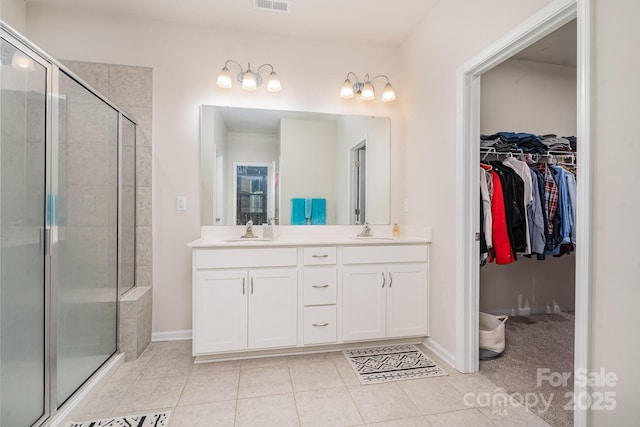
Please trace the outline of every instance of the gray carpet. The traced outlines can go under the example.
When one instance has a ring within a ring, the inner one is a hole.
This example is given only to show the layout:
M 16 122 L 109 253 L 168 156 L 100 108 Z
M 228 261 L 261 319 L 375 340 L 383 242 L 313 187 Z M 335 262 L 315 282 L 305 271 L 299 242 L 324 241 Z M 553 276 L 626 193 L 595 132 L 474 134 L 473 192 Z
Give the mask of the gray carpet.
M 506 324 L 506 349 L 500 358 L 480 362 L 480 373 L 512 395 L 516 393 L 529 398 L 531 403 L 535 403 L 534 395 L 540 398 L 537 405 L 531 405 L 531 411 L 539 416 L 552 426 L 573 426 L 573 412 L 564 408 L 572 400 L 565 394 L 573 391 L 573 374 L 566 385 L 554 387 L 547 381 L 543 381 L 541 385 L 537 384 L 538 368 L 549 368 L 548 372 L 573 373 L 575 315 L 571 313 L 559 313 L 557 314 L 540 314 L 510 317 Z M 546 411 L 542 398 L 551 403 Z

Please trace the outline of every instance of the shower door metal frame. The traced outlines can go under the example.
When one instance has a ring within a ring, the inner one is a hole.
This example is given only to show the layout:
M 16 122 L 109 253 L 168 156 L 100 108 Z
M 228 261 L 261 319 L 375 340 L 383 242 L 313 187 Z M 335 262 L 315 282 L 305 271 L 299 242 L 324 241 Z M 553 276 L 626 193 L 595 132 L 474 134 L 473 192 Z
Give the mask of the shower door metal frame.
M 47 201 L 47 194 L 51 194 L 52 186 L 52 148 L 53 144 L 52 135 L 52 110 L 53 66 L 51 62 L 37 52 L 30 44 L 4 23 L 0 20 L 0 37 L 30 59 L 45 68 L 46 72 L 45 95 L 45 117 L 44 166 L 45 170 L 44 195 L 44 204 L 45 208 L 42 213 L 42 217 L 40 238 L 45 240 L 40 244 L 44 250 L 42 261 L 44 265 L 43 289 L 44 307 L 44 317 L 43 334 L 44 350 L 43 359 L 44 391 L 43 414 L 34 425 L 41 425 L 52 416 L 52 408 L 51 392 L 52 386 L 52 374 L 55 370 L 55 365 L 52 365 L 52 326 L 51 321 L 52 317 L 51 262 L 51 224 L 46 223 L 49 212 Z
M 44 342 L 44 414 L 33 426 L 39 426 L 55 420 L 56 414 L 72 400 L 102 368 L 110 364 L 119 353 L 120 319 L 120 263 L 121 188 L 122 182 L 121 171 L 122 129 L 123 117 L 132 122 L 137 129 L 138 122 L 63 65 L 0 19 L 0 37 L 17 48 L 46 69 L 45 124 L 45 209 L 42 222 L 46 238 L 44 260 L 44 305 L 45 309 Z M 83 87 L 118 113 L 117 168 L 117 207 L 116 244 L 117 248 L 116 301 L 116 350 L 71 396 L 67 401 L 58 407 L 57 384 L 57 334 L 58 330 L 57 313 L 57 294 L 58 286 L 57 264 L 51 261 L 58 259 L 58 228 L 56 223 L 47 224 L 47 215 L 54 219 L 54 212 L 49 211 L 55 202 L 47 203 L 47 195 L 59 195 L 58 172 L 60 100 L 59 82 L 61 70 Z M 134 231 L 137 224 L 137 171 L 136 151 L 137 147 L 137 130 L 134 135 Z M 137 240 L 134 236 L 134 290 L 137 285 L 135 266 Z

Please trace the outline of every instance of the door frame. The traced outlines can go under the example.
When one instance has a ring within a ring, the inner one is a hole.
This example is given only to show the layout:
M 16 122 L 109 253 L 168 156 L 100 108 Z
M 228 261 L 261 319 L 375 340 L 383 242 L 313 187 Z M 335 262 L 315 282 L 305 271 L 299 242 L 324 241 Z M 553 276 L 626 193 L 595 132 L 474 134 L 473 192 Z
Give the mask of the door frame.
M 368 141 L 366 134 L 355 143 L 349 147 L 348 162 L 348 167 L 349 191 L 348 195 L 349 205 L 349 224 L 364 224 L 366 221 L 366 203 L 367 199 L 366 186 L 366 168 L 367 160 L 366 149 Z M 355 162 L 359 159 L 359 151 L 364 147 L 365 155 L 364 177 L 365 185 L 360 185 L 360 179 L 363 173 L 355 166 Z M 357 220 L 355 210 L 359 204 L 361 208 L 360 220 Z M 364 199 L 364 207 L 360 202 Z M 364 197 L 361 196 L 362 192 L 364 192 Z
M 579 166 L 577 176 L 579 182 L 577 198 L 576 240 L 580 242 L 576 249 L 575 334 L 574 369 L 588 372 L 589 362 L 591 286 L 592 279 L 591 262 L 592 257 L 591 236 L 592 221 L 591 194 L 592 183 L 591 98 L 591 0 L 556 0 L 531 17 L 504 37 L 459 68 L 457 79 L 457 88 L 456 183 L 456 349 L 455 359 L 456 369 L 466 373 L 477 372 L 479 368 L 478 326 L 479 298 L 479 244 L 474 238 L 479 229 L 479 204 L 478 179 L 480 120 L 480 87 L 481 75 L 577 17 L 577 49 L 578 53 L 577 76 L 577 137 L 581 144 L 577 154 Z M 587 425 L 588 413 L 587 409 L 576 409 L 574 413 L 574 426 Z M 575 386 L 574 391 L 577 396 L 588 391 L 586 386 Z

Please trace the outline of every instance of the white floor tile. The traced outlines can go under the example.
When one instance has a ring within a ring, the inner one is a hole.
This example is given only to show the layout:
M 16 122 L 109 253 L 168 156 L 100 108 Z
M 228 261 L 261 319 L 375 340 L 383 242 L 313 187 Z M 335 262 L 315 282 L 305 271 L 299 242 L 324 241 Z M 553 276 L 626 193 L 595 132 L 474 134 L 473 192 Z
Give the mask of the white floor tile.
M 240 377 L 238 393 L 238 398 L 245 398 L 272 395 L 290 393 L 293 391 L 290 378 L 288 366 L 283 366 L 248 369 L 242 369 L 240 372 Z
M 354 403 L 346 388 L 342 387 L 343 388 L 306 391 L 295 393 L 295 398 L 300 420 L 302 427 L 338 427 L 358 425 L 363 422 Z
M 389 383 L 377 384 L 362 386 L 353 386 L 348 389 L 364 421 L 368 423 L 420 416 L 419 411 L 398 385 L 394 382 Z
M 235 400 L 237 397 L 238 384 L 240 370 L 233 371 L 221 372 L 214 376 L 207 376 L 201 377 L 192 375 L 188 379 L 185 387 L 180 398 L 179 405 L 185 405 L 214 402 L 230 400 Z
M 233 427 L 235 420 L 236 400 L 193 405 L 179 406 L 173 411 L 170 422 L 170 427 Z
M 236 417 L 236 427 L 267 427 L 265 426 L 292 427 L 299 426 L 299 422 L 294 399 L 293 394 L 285 394 L 281 395 L 257 397 L 258 398 L 240 399 L 237 402 Z

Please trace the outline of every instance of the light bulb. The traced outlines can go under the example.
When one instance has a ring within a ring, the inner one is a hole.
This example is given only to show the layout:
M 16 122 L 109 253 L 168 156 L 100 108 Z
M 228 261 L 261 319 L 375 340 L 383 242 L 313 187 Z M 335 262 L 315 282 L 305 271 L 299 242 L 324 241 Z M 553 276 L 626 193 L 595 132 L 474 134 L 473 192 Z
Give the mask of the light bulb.
M 23 71 L 34 71 L 35 67 L 33 60 L 28 57 L 20 52 L 16 52 L 13 56 L 12 61 L 12 66 L 17 69 Z
M 227 89 L 232 87 L 232 80 L 231 75 L 227 67 L 225 66 L 220 72 L 217 79 L 217 84 L 219 87 Z
M 257 88 L 257 84 L 255 75 L 249 69 L 243 74 L 242 83 L 242 87 L 244 90 L 251 91 L 255 91 Z
M 393 101 L 397 98 L 394 91 L 390 83 L 386 83 L 385 87 L 382 94 L 382 101 L 386 102 Z
M 366 100 L 373 100 L 375 96 L 373 86 L 370 81 L 366 81 L 362 89 L 361 94 L 361 99 Z
M 282 90 L 281 82 L 275 72 L 272 71 L 268 78 L 267 83 L 267 90 L 270 92 L 278 92 Z
M 353 98 L 354 95 L 353 86 L 350 80 L 346 79 L 341 88 L 340 95 L 343 99 L 344 98 L 348 99 Z

